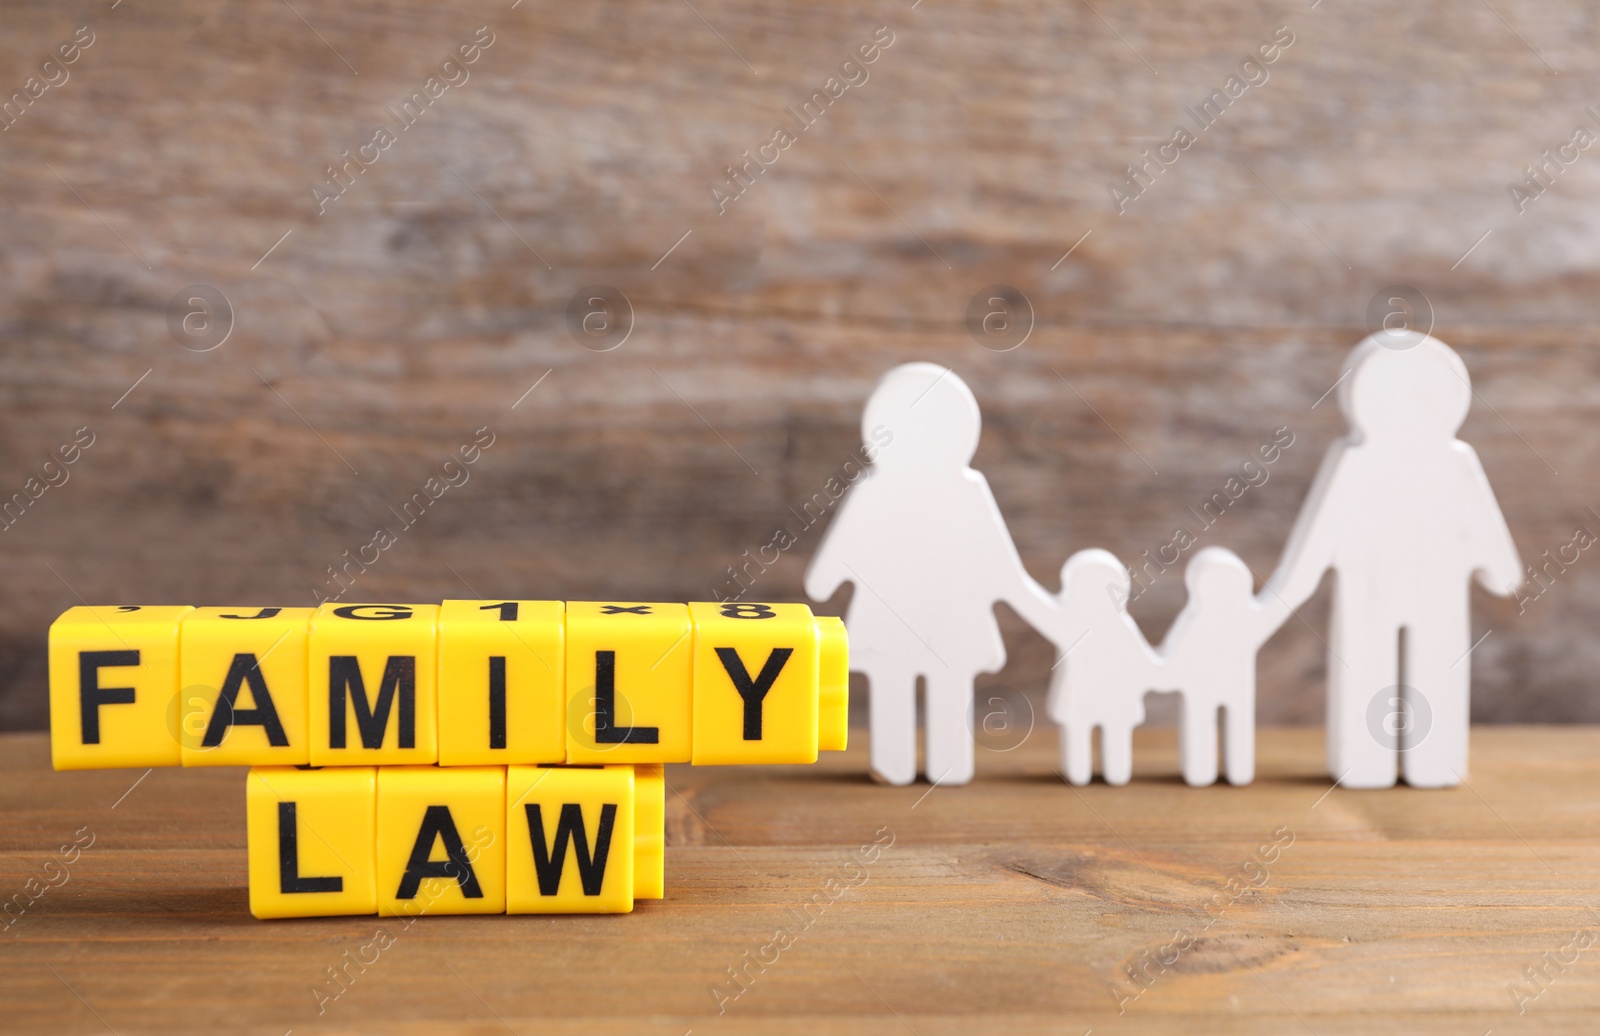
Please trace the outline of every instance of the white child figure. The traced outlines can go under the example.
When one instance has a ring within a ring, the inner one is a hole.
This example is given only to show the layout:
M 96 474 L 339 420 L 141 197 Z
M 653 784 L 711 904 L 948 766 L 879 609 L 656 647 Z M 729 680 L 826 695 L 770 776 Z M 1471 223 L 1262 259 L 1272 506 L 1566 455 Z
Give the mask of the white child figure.
M 851 669 L 866 673 L 870 682 L 871 763 L 874 774 L 890 784 L 908 784 L 917 775 L 915 686 L 920 676 L 926 684 L 926 776 L 936 783 L 965 784 L 974 773 L 973 676 L 1002 668 L 1006 655 L 992 606 L 1004 599 L 1035 627 L 1050 613 L 1052 599 L 1026 572 L 983 475 L 969 467 L 978 443 L 982 417 L 972 392 L 951 370 L 931 363 L 910 363 L 889 371 L 873 391 L 862 419 L 863 439 L 875 453 L 871 469 L 845 496 L 806 573 L 805 590 L 813 600 L 827 600 L 844 581 L 855 584 L 846 619 L 851 645 Z
M 1143 701 L 1146 689 L 1163 686 L 1162 664 L 1125 608 L 1132 586 L 1128 569 L 1107 550 L 1091 549 L 1072 554 L 1061 570 L 1062 587 L 1055 610 L 1037 628 L 1055 644 L 1060 654 L 1053 671 L 1047 707 L 1050 717 L 1062 726 L 1061 773 L 1074 786 L 1092 781 L 1092 731 L 1100 727 L 1103 776 L 1109 785 L 1126 785 L 1132 774 L 1132 730 L 1146 719 Z
M 1295 608 L 1309 598 L 1330 567 L 1337 575 L 1329 637 L 1327 725 L 1329 771 L 1346 787 L 1392 787 L 1399 754 L 1407 783 L 1422 787 L 1456 786 L 1467 772 L 1471 638 L 1469 589 L 1474 578 L 1491 593 L 1508 594 L 1521 584 L 1524 570 L 1501 510 L 1474 449 L 1456 437 L 1473 401 L 1467 370 L 1456 352 L 1430 336 L 1386 334 L 1365 339 L 1352 351 L 1338 384 L 1339 403 L 1352 431 L 1330 447 L 1267 589 Z M 1401 740 L 1389 726 L 1397 700 L 1406 710 Z
M 1207 786 L 1217 781 L 1219 709 L 1225 713 L 1224 744 L 1227 781 L 1235 785 L 1249 784 L 1254 777 L 1256 658 L 1259 649 L 1283 623 L 1291 609 L 1271 591 L 1254 596 L 1252 572 L 1234 552 L 1220 547 L 1207 547 L 1194 556 L 1184 572 L 1189 600 L 1159 647 L 1168 685 L 1182 692 L 1180 747 L 1184 780 L 1191 786 Z

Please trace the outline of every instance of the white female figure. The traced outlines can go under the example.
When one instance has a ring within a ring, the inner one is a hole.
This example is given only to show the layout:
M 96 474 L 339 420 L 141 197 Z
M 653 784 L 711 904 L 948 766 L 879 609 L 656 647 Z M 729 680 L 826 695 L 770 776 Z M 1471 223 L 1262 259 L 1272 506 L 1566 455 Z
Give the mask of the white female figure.
M 1523 567 L 1503 516 L 1474 449 L 1455 437 L 1473 398 L 1467 371 L 1459 356 L 1441 341 L 1416 334 L 1370 336 L 1351 352 L 1339 383 L 1339 402 L 1352 431 L 1329 449 L 1267 591 L 1295 608 L 1309 598 L 1328 569 L 1336 572 L 1328 667 L 1327 724 L 1329 771 L 1348 787 L 1391 787 L 1397 780 L 1397 753 L 1407 784 L 1424 787 L 1454 786 L 1466 775 L 1470 684 L 1470 583 L 1474 578 L 1491 593 L 1509 594 L 1522 582 Z M 1397 705 L 1405 716 L 1398 738 L 1391 726 Z
M 992 605 L 1004 599 L 1036 627 L 1048 619 L 1053 601 L 1025 571 L 984 477 L 969 466 L 978 442 L 982 418 L 972 392 L 952 371 L 934 364 L 912 362 L 889 371 L 868 400 L 862 423 L 863 439 L 880 445 L 871 469 L 845 496 L 808 569 L 804 589 L 813 600 L 828 600 L 845 581 L 855 585 L 845 622 L 851 639 L 851 669 L 865 673 L 870 683 L 871 754 L 873 774 L 891 784 L 908 784 L 917 776 L 915 683 L 925 680 L 926 748 L 925 773 L 932 782 L 964 784 L 974 775 L 973 678 L 1002 668 L 1006 657 Z

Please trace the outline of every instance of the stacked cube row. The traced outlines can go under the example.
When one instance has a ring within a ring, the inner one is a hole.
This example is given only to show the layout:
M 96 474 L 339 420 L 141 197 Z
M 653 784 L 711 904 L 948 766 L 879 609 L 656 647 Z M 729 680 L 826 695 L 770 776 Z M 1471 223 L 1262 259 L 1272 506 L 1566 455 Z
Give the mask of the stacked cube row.
M 251 913 L 263 918 L 361 914 L 628 912 L 636 899 L 663 896 L 664 763 L 803 763 L 846 746 L 848 658 L 844 626 L 799 604 L 675 603 L 450 600 L 440 605 L 336 604 L 307 608 L 78 607 L 63 614 L 50 628 L 51 751 L 56 769 L 246 765 Z
M 316 766 L 729 763 L 813 763 L 819 750 L 843 750 L 846 741 L 848 660 L 844 625 L 798 604 L 511 601 L 450 600 L 441 605 L 327 604 L 312 608 L 75 607 L 62 615 L 49 631 L 52 758 L 56 769 L 211 765 Z
M 345 767 L 316 770 L 281 767 L 252 768 L 247 780 L 250 911 L 259 918 L 368 914 L 415 917 L 430 914 L 615 913 L 632 911 L 634 900 L 663 897 L 664 781 L 660 766 L 511 766 L 426 767 L 422 766 Z

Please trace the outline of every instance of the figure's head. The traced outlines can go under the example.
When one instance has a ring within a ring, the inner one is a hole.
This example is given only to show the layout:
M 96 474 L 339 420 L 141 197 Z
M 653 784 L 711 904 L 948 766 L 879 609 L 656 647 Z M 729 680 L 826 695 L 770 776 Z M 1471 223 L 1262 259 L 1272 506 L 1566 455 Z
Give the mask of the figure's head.
M 917 465 L 958 468 L 967 466 L 976 451 L 981 424 L 979 406 L 970 389 L 954 372 L 937 364 L 918 362 L 895 367 L 880 380 L 866 406 L 862 421 L 863 441 L 879 441 L 882 428 L 892 433 L 893 447 L 882 452 L 874 463 L 882 466 Z
M 1251 571 L 1238 555 L 1230 550 L 1219 547 L 1207 547 L 1196 554 L 1185 568 L 1185 583 L 1190 600 L 1212 602 L 1250 600 L 1254 593 L 1254 581 Z
M 1131 588 L 1131 581 L 1128 569 L 1117 557 L 1108 551 L 1096 548 L 1079 551 L 1067 559 L 1061 570 L 1061 599 L 1070 605 L 1082 602 L 1098 612 L 1125 611 Z
M 1429 335 L 1416 334 L 1414 343 L 1396 349 L 1391 335 L 1371 336 L 1361 342 L 1347 358 L 1339 390 L 1340 406 L 1353 427 L 1365 437 L 1378 440 L 1410 439 L 1429 441 L 1454 438 L 1470 408 L 1472 392 L 1465 364 L 1451 348 Z

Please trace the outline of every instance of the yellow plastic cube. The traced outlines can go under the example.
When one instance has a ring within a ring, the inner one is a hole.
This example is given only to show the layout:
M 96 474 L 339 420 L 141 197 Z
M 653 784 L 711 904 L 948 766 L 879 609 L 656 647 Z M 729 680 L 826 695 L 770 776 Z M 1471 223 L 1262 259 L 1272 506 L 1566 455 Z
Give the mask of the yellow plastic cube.
M 426 914 L 498 914 L 506 910 L 506 770 L 502 767 L 465 767 L 397 766 L 378 769 L 377 832 L 378 913 L 384 916 L 420 916 Z
M 635 865 L 635 780 L 632 766 L 597 767 L 509 766 L 506 787 L 506 905 L 508 913 L 625 913 L 633 910 Z
M 135 606 L 71 607 L 51 625 L 48 638 L 52 761 L 56 770 L 170 766 L 181 764 L 178 719 L 178 664 L 181 620 L 193 609 L 187 606 Z
M 289 766 L 309 763 L 309 732 L 307 714 L 307 640 L 313 608 L 215 607 L 194 609 L 182 622 L 179 672 L 182 758 L 184 766 Z
M 311 734 L 310 763 L 317 766 L 429 764 L 437 761 L 436 629 L 439 606 L 391 604 L 326 604 L 319 606 L 311 620 L 308 642 L 308 710 Z
M 664 854 L 665 784 L 663 766 L 657 765 L 636 765 L 635 770 L 635 851 L 634 898 L 639 899 L 662 899 L 664 895 Z
M 290 767 L 252 768 L 247 779 L 247 816 L 250 910 L 258 918 L 274 918 L 374 914 L 378 906 L 374 847 L 377 797 L 376 770 L 367 766 L 308 771 Z
M 685 762 L 690 760 L 692 728 L 691 667 L 693 647 L 688 609 L 684 604 L 592 602 L 567 603 L 566 640 L 567 762 L 607 764 Z
M 816 621 L 820 637 L 820 653 L 818 721 L 818 749 L 824 751 L 845 751 L 848 741 L 849 701 L 849 661 L 847 628 L 840 618 L 832 616 L 817 616 Z
M 696 764 L 808 763 L 817 760 L 821 637 L 809 608 L 803 604 L 703 603 L 688 604 L 694 627 L 694 728 L 692 761 Z
M 486 601 L 446 600 L 439 611 L 438 631 L 439 764 L 443 765 L 563 763 L 566 757 L 564 682 L 564 603 L 557 601 Z

